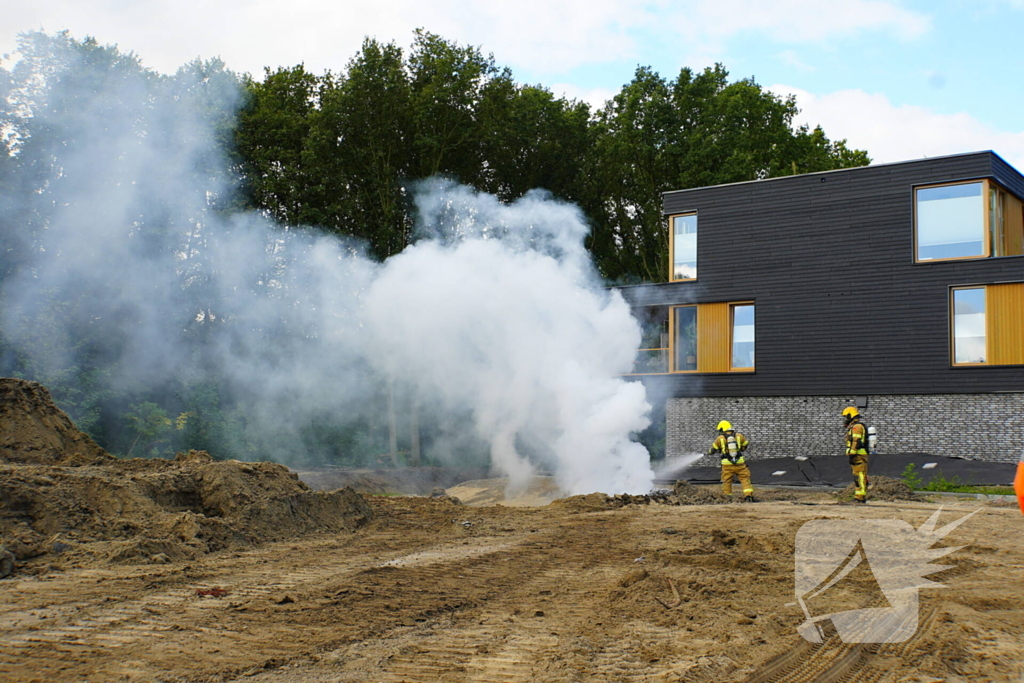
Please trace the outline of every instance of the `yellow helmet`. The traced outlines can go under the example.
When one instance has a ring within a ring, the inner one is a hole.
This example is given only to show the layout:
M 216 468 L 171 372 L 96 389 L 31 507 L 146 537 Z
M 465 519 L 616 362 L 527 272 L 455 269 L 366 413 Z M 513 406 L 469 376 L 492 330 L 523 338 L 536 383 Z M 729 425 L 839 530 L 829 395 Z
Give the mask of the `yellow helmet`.
M 717 428 L 718 431 L 727 431 L 732 429 L 732 426 L 730 422 L 723 420 L 718 423 Z
M 842 412 L 843 416 L 849 419 L 859 416 L 859 410 L 855 407 L 851 406 L 846 408 Z

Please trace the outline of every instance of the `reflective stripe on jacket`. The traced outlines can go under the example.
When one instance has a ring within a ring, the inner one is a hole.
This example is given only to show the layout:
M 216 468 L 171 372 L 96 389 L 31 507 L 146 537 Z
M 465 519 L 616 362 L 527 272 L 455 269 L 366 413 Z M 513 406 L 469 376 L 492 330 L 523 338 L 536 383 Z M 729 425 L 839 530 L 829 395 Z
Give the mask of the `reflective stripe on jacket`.
M 727 436 L 731 433 L 727 432 L 717 437 L 709 452 L 711 454 L 718 452 L 722 454 L 721 465 L 732 464 L 745 464 L 745 459 L 740 454 L 734 462 L 729 456 L 727 441 Z M 736 441 L 737 447 L 740 453 L 747 449 L 749 442 L 744 435 L 738 432 L 732 432 Z
M 858 421 L 855 421 L 847 428 L 845 446 L 846 444 L 846 455 L 867 455 L 867 434 L 866 427 Z

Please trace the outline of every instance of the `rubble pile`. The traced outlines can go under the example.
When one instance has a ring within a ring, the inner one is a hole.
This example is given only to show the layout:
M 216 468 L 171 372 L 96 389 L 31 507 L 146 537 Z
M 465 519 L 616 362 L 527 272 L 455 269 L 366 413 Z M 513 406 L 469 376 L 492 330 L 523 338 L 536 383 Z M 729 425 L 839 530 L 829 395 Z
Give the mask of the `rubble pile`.
M 738 502 L 743 498 L 725 496 L 717 486 L 699 486 L 681 480 L 675 482 L 672 489 L 654 491 L 648 494 L 619 494 L 611 496 L 600 493 L 573 496 L 556 500 L 551 504 L 577 512 L 619 508 L 629 505 L 647 505 L 651 504 L 674 505 L 708 505 Z M 797 496 L 792 492 L 762 489 L 754 492 L 758 500 L 794 500 Z
M 264 462 L 217 461 L 203 451 L 182 452 L 174 459 L 117 459 L 104 452 L 89 437 L 78 431 L 41 385 L 3 378 L 0 382 L 0 425 L 4 428 L 0 453 L 0 543 L 19 563 L 39 557 L 56 564 L 78 564 L 99 561 L 122 562 L 169 562 L 227 548 L 298 537 L 316 531 L 353 530 L 372 519 L 372 510 L 361 496 L 348 488 L 331 492 L 313 491 L 283 465 Z
M 906 483 L 901 480 L 883 476 L 868 476 L 868 500 L 893 501 L 907 500 L 907 501 L 922 500 Z M 836 494 L 839 501 L 851 501 L 854 497 L 856 486 L 852 483 Z

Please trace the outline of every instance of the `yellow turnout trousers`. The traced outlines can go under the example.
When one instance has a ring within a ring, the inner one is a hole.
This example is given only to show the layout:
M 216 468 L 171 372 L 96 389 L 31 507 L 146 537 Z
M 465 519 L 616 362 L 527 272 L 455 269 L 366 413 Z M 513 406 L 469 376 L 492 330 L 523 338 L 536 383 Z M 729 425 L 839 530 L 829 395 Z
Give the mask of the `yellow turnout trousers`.
M 854 479 L 855 489 L 855 498 L 866 501 L 868 480 L 867 478 L 868 462 L 868 454 L 850 454 L 849 460 Z
M 733 464 L 722 464 L 721 474 L 722 490 L 726 496 L 731 496 L 732 490 L 733 477 L 737 476 L 743 489 L 743 496 L 753 496 L 753 490 L 750 471 L 746 464 Z

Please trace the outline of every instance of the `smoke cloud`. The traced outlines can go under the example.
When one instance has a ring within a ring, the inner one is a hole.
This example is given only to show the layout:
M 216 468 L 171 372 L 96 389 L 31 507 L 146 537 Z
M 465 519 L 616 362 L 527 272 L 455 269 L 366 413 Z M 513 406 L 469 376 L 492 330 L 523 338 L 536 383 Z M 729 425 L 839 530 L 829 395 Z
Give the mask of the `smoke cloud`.
M 18 242 L 32 245 L 0 283 L 0 324 L 5 338 L 43 381 L 68 370 L 93 346 L 110 361 L 91 390 L 140 391 L 176 380 L 200 383 L 215 374 L 233 404 L 246 406 L 244 434 L 283 461 L 296 458 L 303 447 L 297 426 L 320 416 L 338 422 L 364 415 L 384 386 L 420 419 L 438 426 L 432 454 L 458 453 L 458 444 L 484 444 L 494 468 L 520 487 L 537 468 L 553 472 L 564 492 L 647 492 L 654 482 L 647 451 L 630 437 L 650 424 L 644 386 L 618 377 L 631 369 L 641 331 L 619 293 L 604 289 L 585 251 L 586 223 L 577 208 L 533 191 L 511 205 L 441 178 L 412 187 L 418 212 L 417 240 L 403 252 L 379 264 L 366 257 L 359 244 L 310 229 L 276 225 L 258 213 L 231 211 L 232 172 L 216 141 L 237 103 L 237 92 L 197 64 L 168 80 L 127 64 L 104 78 L 60 78 L 79 71 L 96 73 L 78 52 L 66 51 L 48 73 L 57 80 L 33 93 L 18 90 L 28 135 L 10 134 L 18 157 L 55 159 L 37 186 L 0 186 L 5 226 L 26 215 L 43 216 Z M 38 131 L 56 131 L 60 150 Z

